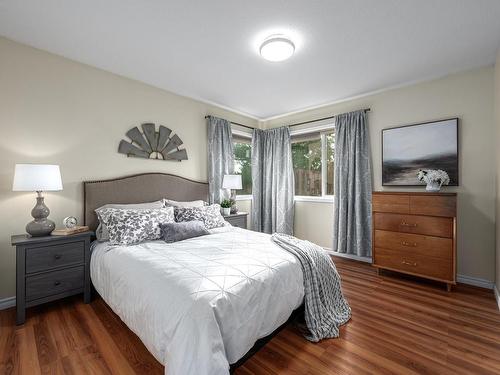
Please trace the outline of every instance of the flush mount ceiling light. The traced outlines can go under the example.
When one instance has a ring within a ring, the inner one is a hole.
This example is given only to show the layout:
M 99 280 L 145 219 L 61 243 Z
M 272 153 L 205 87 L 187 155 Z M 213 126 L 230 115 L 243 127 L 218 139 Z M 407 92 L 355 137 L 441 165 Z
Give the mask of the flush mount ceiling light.
M 290 39 L 285 36 L 281 35 L 272 35 L 264 40 L 260 47 L 260 55 L 265 59 L 269 61 L 276 62 L 284 61 L 292 56 L 295 50 L 295 45 Z

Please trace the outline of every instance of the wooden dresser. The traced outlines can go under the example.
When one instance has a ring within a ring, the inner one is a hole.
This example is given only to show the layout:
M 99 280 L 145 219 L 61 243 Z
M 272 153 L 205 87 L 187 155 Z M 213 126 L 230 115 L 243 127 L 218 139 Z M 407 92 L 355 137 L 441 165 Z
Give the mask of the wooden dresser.
M 374 192 L 372 201 L 373 219 L 373 265 L 379 269 L 387 269 L 439 281 L 445 282 L 449 292 L 452 285 L 456 284 L 456 193 L 396 192 Z

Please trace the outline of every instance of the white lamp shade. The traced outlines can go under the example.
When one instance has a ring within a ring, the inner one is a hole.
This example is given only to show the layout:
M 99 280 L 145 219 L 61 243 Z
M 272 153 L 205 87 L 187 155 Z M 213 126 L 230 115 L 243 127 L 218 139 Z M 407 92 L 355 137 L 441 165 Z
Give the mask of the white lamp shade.
M 224 175 L 223 180 L 222 188 L 227 189 L 232 189 L 237 190 L 242 189 L 242 182 L 241 175 Z
M 29 164 L 17 164 L 16 163 L 12 191 L 58 191 L 63 189 L 59 165 Z

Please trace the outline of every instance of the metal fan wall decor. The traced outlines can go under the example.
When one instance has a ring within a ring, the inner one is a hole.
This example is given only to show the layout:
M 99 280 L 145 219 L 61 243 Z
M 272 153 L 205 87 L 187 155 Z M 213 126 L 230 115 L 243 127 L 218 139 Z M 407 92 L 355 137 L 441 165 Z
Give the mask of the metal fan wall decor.
M 141 125 L 142 133 L 137 126 L 129 130 L 125 135 L 132 141 L 121 140 L 119 145 L 118 152 L 130 156 L 150 159 L 167 160 L 175 160 L 177 161 L 188 160 L 187 151 L 178 147 L 184 143 L 176 134 L 171 136 L 172 130 L 160 124 L 158 132 L 154 123 L 145 123 Z

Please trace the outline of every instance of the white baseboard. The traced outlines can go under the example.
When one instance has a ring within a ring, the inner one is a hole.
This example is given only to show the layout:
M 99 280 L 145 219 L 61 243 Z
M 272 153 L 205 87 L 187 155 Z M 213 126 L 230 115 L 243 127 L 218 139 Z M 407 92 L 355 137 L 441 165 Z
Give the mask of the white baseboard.
M 6 298 L 0 299 L 0 310 L 3 310 L 8 308 L 13 307 L 16 305 L 16 297 L 14 296 L 10 297 L 8 297 Z
M 497 285 L 495 286 L 494 287 L 494 291 L 496 299 L 498 306 L 499 311 L 500 309 L 500 292 Z
M 370 257 L 363 257 L 349 254 L 341 253 L 336 252 L 329 248 L 323 248 L 331 255 L 346 258 L 354 260 L 363 262 L 370 263 L 372 262 L 372 258 Z
M 472 277 L 464 275 L 457 275 L 457 281 L 460 283 L 466 284 L 492 290 L 493 288 L 494 290 L 494 282 L 487 280 L 479 278 Z

